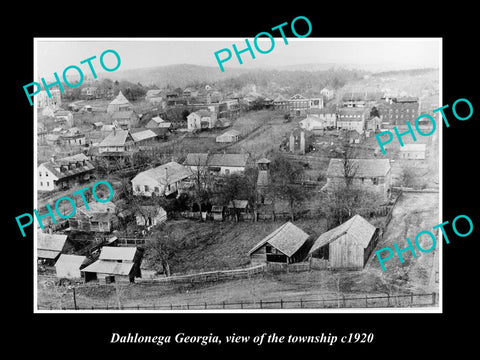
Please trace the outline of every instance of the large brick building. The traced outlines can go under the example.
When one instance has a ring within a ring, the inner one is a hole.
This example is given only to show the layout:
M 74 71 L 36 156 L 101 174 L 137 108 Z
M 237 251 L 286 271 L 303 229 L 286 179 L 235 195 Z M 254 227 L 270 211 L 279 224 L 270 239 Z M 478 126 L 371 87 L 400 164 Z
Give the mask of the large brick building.
M 407 120 L 412 124 L 414 124 L 417 117 L 418 117 L 419 105 L 418 98 L 414 97 L 400 97 L 396 98 L 387 99 L 379 103 L 377 107 L 379 114 L 382 118 L 382 121 L 391 125 L 406 125 Z

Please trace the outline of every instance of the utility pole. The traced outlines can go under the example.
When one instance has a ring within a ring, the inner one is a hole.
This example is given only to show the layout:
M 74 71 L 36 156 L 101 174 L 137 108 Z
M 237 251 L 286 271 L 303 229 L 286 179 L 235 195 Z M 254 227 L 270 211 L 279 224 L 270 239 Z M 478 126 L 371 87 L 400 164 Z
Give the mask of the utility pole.
M 75 311 L 77 309 L 76 298 L 75 286 L 73 286 L 73 295 L 74 307 Z

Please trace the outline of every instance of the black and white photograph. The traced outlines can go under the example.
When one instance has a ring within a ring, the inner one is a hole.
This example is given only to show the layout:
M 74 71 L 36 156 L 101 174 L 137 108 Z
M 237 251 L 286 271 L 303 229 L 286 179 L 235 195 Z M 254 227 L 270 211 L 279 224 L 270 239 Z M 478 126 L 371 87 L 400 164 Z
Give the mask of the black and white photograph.
M 15 27 L 4 21 L 4 75 L 3 163 L 4 269 L 3 296 L 14 321 L 5 318 L 7 350 L 19 355 L 32 348 L 35 356 L 142 358 L 226 357 L 271 358 L 349 356 L 375 358 L 380 356 L 437 357 L 452 350 L 462 354 L 475 349 L 477 331 L 465 324 L 475 324 L 475 289 L 478 258 L 478 177 L 476 173 L 478 101 L 474 11 L 464 4 L 423 8 L 418 4 L 278 3 L 249 5 L 245 3 L 135 3 L 57 4 L 53 3 L 29 5 L 14 13 Z
M 441 312 L 441 228 L 431 228 L 440 223 L 440 134 L 441 114 L 433 111 L 441 106 L 442 41 L 438 38 L 270 38 L 266 36 L 250 41 L 241 38 L 219 39 L 87 39 L 35 39 L 36 81 L 25 101 L 34 100 L 36 123 L 35 163 L 36 209 L 35 219 L 36 311 L 285 312 L 334 312 L 338 310 Z

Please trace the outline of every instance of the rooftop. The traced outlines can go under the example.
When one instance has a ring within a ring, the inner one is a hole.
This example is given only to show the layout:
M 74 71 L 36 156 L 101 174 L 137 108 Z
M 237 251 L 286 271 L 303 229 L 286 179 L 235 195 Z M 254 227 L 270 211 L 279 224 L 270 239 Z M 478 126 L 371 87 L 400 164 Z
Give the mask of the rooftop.
M 110 102 L 110 105 L 117 105 L 126 104 L 130 104 L 130 102 L 125 97 L 121 91 L 120 91 L 116 98 Z
M 121 146 L 125 146 L 125 143 L 129 140 L 130 140 L 134 141 L 129 131 L 127 130 L 117 130 L 114 128 L 112 132 L 99 144 L 99 147 Z
M 350 159 L 353 163 L 353 167 L 355 168 L 355 177 L 377 177 L 386 176 L 391 167 L 388 159 Z M 343 163 L 343 159 L 330 159 L 329 166 L 327 172 L 327 177 L 344 177 Z
M 319 236 L 308 253 L 311 254 L 322 247 L 342 237 L 346 236 L 347 243 L 352 244 L 359 245 L 366 248 L 375 232 L 376 228 L 358 214 L 355 215 L 344 223 L 324 233 Z
M 132 179 L 132 182 L 140 180 L 142 178 L 148 178 L 154 180 L 160 184 L 165 185 L 171 184 L 182 180 L 192 175 L 192 173 L 190 169 L 173 161 L 162 165 L 139 173 Z
M 310 236 L 291 222 L 287 222 L 270 234 L 263 239 L 249 251 L 248 255 L 252 254 L 266 243 L 268 243 L 272 246 L 280 251 L 284 254 L 290 257 L 301 248 L 301 247 Z
M 99 260 L 115 260 L 133 261 L 135 257 L 137 251 L 137 247 L 116 247 L 104 246 L 101 250 L 100 257 L 99 255 Z

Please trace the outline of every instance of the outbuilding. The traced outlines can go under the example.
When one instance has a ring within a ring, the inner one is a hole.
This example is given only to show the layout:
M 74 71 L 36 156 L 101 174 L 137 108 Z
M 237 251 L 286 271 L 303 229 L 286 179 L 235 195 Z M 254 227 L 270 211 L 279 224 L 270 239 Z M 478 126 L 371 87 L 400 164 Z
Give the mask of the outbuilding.
M 134 282 L 135 277 L 141 277 L 141 273 L 140 268 L 142 256 L 142 252 L 137 249 L 137 247 L 116 247 L 104 246 L 101 250 L 100 255 L 98 260 L 81 270 L 84 274 L 85 283 L 94 280 L 103 280 L 107 283 L 122 282 Z
M 309 252 L 309 257 L 320 260 L 328 261 L 328 268 L 333 269 L 359 270 L 363 269 L 378 241 L 378 229 L 361 216 L 357 214 L 344 223 L 320 235 L 314 243 Z
M 73 255 L 67 254 L 61 254 L 56 263 L 55 262 L 56 276 L 59 278 L 78 279 L 82 277 L 81 269 L 86 265 L 87 260 L 86 256 Z
M 67 252 L 72 246 L 68 240 L 68 235 L 62 234 L 50 234 L 39 232 L 37 232 L 37 259 L 43 263 L 49 265 L 53 266 L 59 257 L 61 253 Z
M 248 252 L 252 264 L 257 263 L 277 262 L 284 263 L 295 263 L 303 260 L 307 254 L 307 251 L 309 235 L 289 221 L 287 222 L 264 238 Z

